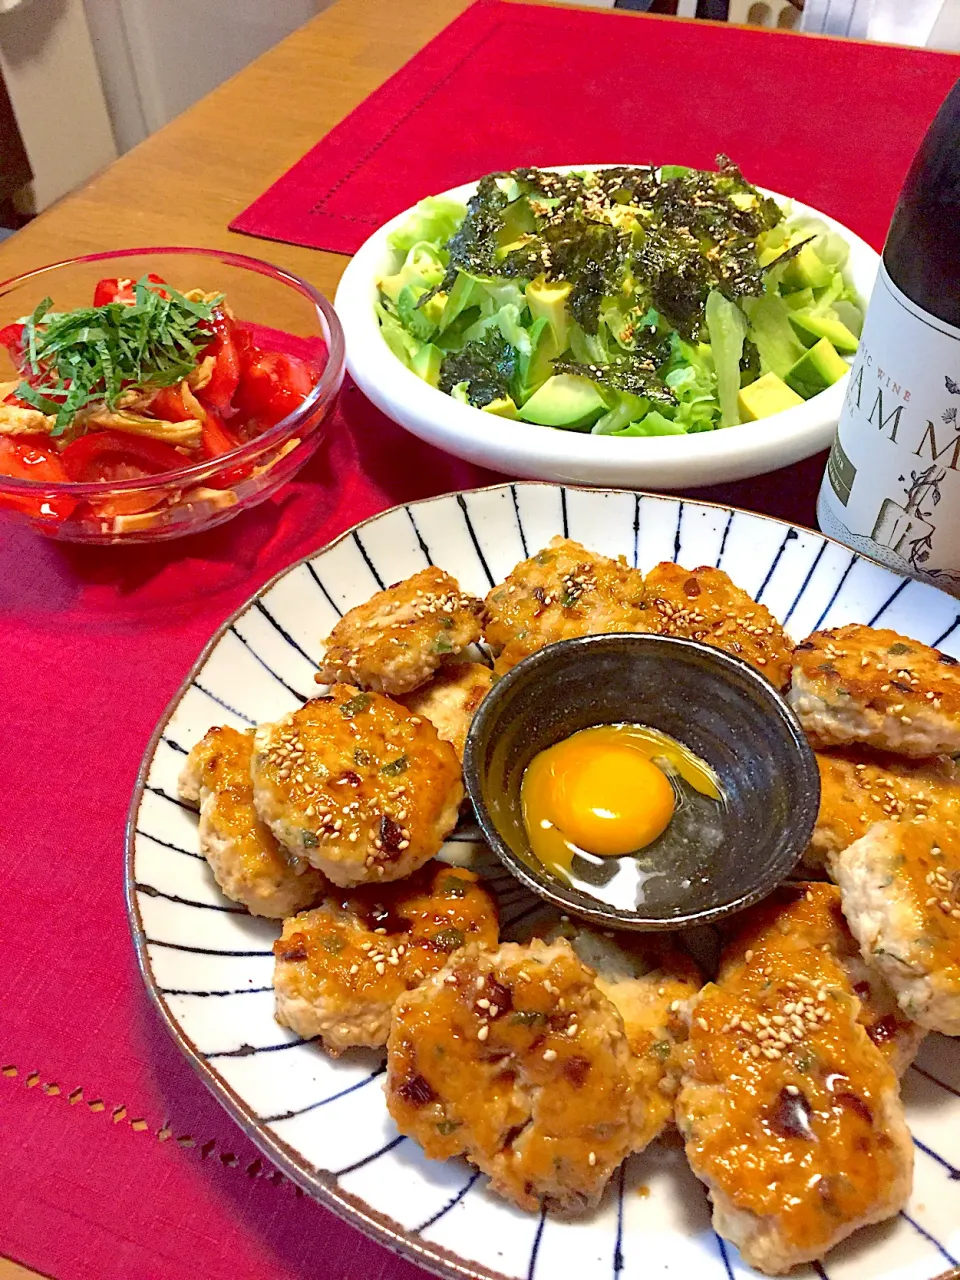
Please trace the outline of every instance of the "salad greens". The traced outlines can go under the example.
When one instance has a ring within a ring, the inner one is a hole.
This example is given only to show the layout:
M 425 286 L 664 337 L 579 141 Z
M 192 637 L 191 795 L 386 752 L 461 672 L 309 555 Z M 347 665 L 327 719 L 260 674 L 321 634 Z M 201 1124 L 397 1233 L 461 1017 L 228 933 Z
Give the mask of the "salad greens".
M 157 284 L 145 276 L 136 282 L 132 302 L 114 301 L 101 305 L 54 313 L 52 299 L 46 297 L 23 322 L 22 349 L 27 378 L 16 387 L 16 395 L 27 404 L 57 418 L 50 434 L 62 435 L 82 408 L 103 401 L 111 411 L 120 407 L 120 397 L 131 388 L 160 388 L 177 384 L 194 371 L 202 351 L 211 344 L 214 314 L 223 296 L 195 302 L 164 283 Z
M 566 174 L 527 168 L 484 176 L 467 206 L 442 198 L 425 199 L 389 240 L 397 270 L 379 280 L 376 309 L 383 337 L 396 356 L 427 382 L 462 402 L 501 416 L 597 434 L 640 436 L 692 433 L 732 426 L 798 405 L 841 377 L 861 331 L 863 306 L 843 272 L 849 250 L 844 240 L 813 219 L 794 217 L 747 182 L 733 162 L 720 155 L 716 173 L 675 166 L 616 168 Z

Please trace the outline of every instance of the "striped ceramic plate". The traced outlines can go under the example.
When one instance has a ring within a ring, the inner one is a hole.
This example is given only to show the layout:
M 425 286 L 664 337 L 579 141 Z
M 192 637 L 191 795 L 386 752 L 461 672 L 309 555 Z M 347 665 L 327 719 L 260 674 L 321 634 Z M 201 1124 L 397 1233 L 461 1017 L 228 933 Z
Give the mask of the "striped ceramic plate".
M 214 637 L 160 722 L 147 753 L 130 813 L 126 884 L 134 939 L 147 986 L 173 1036 L 220 1100 L 272 1160 L 301 1186 L 364 1230 L 444 1276 L 540 1280 L 574 1276 L 662 1276 L 716 1280 L 755 1274 L 712 1232 L 706 1197 L 674 1142 L 659 1143 L 624 1166 L 594 1217 L 574 1224 L 522 1214 L 487 1192 L 484 1179 L 464 1163 L 433 1163 L 393 1128 L 381 1095 L 381 1055 L 359 1051 L 335 1061 L 275 1023 L 271 988 L 273 924 L 249 916 L 223 899 L 198 851 L 196 817 L 176 800 L 176 780 L 185 753 L 214 722 L 244 727 L 278 717 L 311 695 L 321 640 L 343 611 L 367 599 L 372 592 L 435 561 L 480 596 L 523 558 L 560 533 L 645 569 L 666 558 L 689 566 L 716 564 L 771 609 L 797 639 L 819 626 L 861 621 L 897 628 L 960 657 L 960 603 L 928 586 L 904 580 L 819 535 L 743 511 L 662 497 L 530 483 L 449 495 L 393 509 L 365 523 L 268 584 Z M 823 1268 L 798 1272 L 836 1280 L 931 1280 L 960 1254 L 960 1058 L 951 1041 L 931 1035 L 903 1085 L 917 1152 L 914 1195 L 897 1221 L 864 1231 L 832 1253 Z M 464 827 L 447 843 L 445 857 L 488 867 L 500 896 L 506 930 L 537 907 Z

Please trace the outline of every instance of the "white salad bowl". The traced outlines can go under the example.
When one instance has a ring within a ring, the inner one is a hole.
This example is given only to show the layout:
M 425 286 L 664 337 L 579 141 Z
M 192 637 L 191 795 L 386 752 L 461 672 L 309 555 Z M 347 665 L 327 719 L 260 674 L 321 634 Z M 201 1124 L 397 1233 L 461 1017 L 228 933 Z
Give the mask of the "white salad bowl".
M 575 483 L 653 489 L 693 488 L 762 474 L 794 463 L 830 446 L 848 382 L 846 377 L 803 404 L 752 423 L 691 435 L 624 438 L 588 434 L 505 419 L 461 403 L 423 381 L 395 356 L 382 336 L 374 308 L 378 280 L 399 270 L 404 255 L 390 248 L 387 238 L 414 213 L 410 208 L 382 226 L 361 247 L 346 268 L 336 294 L 335 307 L 345 333 L 348 370 L 360 389 L 380 410 L 412 434 L 460 458 L 512 476 Z M 796 214 L 818 218 L 847 241 L 851 250 L 845 271 L 864 303 L 872 293 L 880 257 L 866 242 L 825 213 L 773 192 L 765 192 Z M 476 190 L 476 181 L 442 192 L 441 196 L 465 203 Z M 564 171 L 607 167 L 583 164 L 551 167 Z

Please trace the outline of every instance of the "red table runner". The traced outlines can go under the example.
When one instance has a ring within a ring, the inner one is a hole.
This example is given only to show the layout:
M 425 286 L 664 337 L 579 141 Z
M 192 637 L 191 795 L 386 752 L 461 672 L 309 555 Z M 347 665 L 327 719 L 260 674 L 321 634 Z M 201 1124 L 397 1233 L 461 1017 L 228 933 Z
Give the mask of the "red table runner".
M 301 1194 L 269 1166 L 203 1087 L 157 1021 L 137 973 L 123 902 L 123 827 L 138 765 L 156 720 L 210 634 L 254 590 L 285 565 L 387 505 L 497 478 L 421 444 L 382 417 L 348 384 L 324 449 L 278 497 L 216 531 L 156 548 L 72 549 L 0 522 L 0 768 L 5 796 L 0 818 L 0 868 L 6 893 L 0 952 L 0 1252 L 63 1280 L 417 1280 L 423 1273 L 363 1238 Z M 912 149 L 956 73 L 950 57 L 676 23 L 482 2 L 460 19 L 353 115 L 239 221 L 245 231 L 336 249 L 354 249 L 374 225 L 418 197 L 489 169 L 529 161 L 668 159 L 706 165 L 721 147 L 742 161 L 751 177 L 820 205 L 878 244 Z M 781 473 L 699 494 L 811 524 L 823 457 Z
M 420 198 L 492 171 L 526 164 L 672 162 L 710 168 L 721 150 L 737 161 L 751 180 L 823 209 L 879 248 L 911 157 L 938 107 L 960 73 L 957 55 L 630 14 L 611 14 L 479 0 L 343 121 L 230 225 L 239 232 L 339 252 L 354 252 L 376 227 Z
M 0 524 L 0 698 L 3 709 L 0 774 L 4 778 L 0 864 L 5 902 L 0 955 L 0 1251 L 60 1280 L 347 1280 L 422 1280 L 423 1272 L 364 1239 L 275 1173 L 199 1081 L 156 1018 L 136 967 L 123 901 L 123 829 L 138 765 L 154 725 L 203 645 L 224 618 L 275 572 L 357 521 L 395 502 L 495 481 L 497 477 L 435 451 L 386 420 L 348 383 L 330 427 L 329 442 L 300 476 L 275 499 L 210 533 L 153 548 L 80 548 L 48 541 L 6 523 Z M 824 459 L 819 457 L 789 471 L 699 495 L 752 506 L 809 524 Z

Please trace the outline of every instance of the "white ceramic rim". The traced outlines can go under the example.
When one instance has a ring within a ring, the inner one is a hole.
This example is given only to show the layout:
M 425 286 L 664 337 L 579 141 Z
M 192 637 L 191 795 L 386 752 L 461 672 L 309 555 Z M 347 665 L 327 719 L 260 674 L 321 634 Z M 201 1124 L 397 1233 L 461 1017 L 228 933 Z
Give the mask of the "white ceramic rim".
M 374 309 L 377 277 L 384 272 L 388 236 L 411 216 L 413 206 L 390 220 L 370 236 L 345 268 L 334 302 L 347 342 L 347 367 L 355 382 L 375 406 L 414 435 L 468 461 L 521 477 L 593 485 L 691 488 L 758 475 L 799 461 L 829 447 L 846 393 L 848 376 L 806 403 L 757 422 L 690 436 L 623 438 L 590 435 L 499 418 L 458 402 L 424 382 L 395 356 L 383 338 Z M 757 189 L 792 208 L 790 212 L 818 218 L 849 242 L 854 269 L 850 273 L 862 298 L 869 300 L 881 257 L 861 238 L 827 214 L 781 193 Z M 474 181 L 437 194 L 466 203 L 478 184 Z M 541 166 L 563 172 L 608 168 L 609 163 Z

